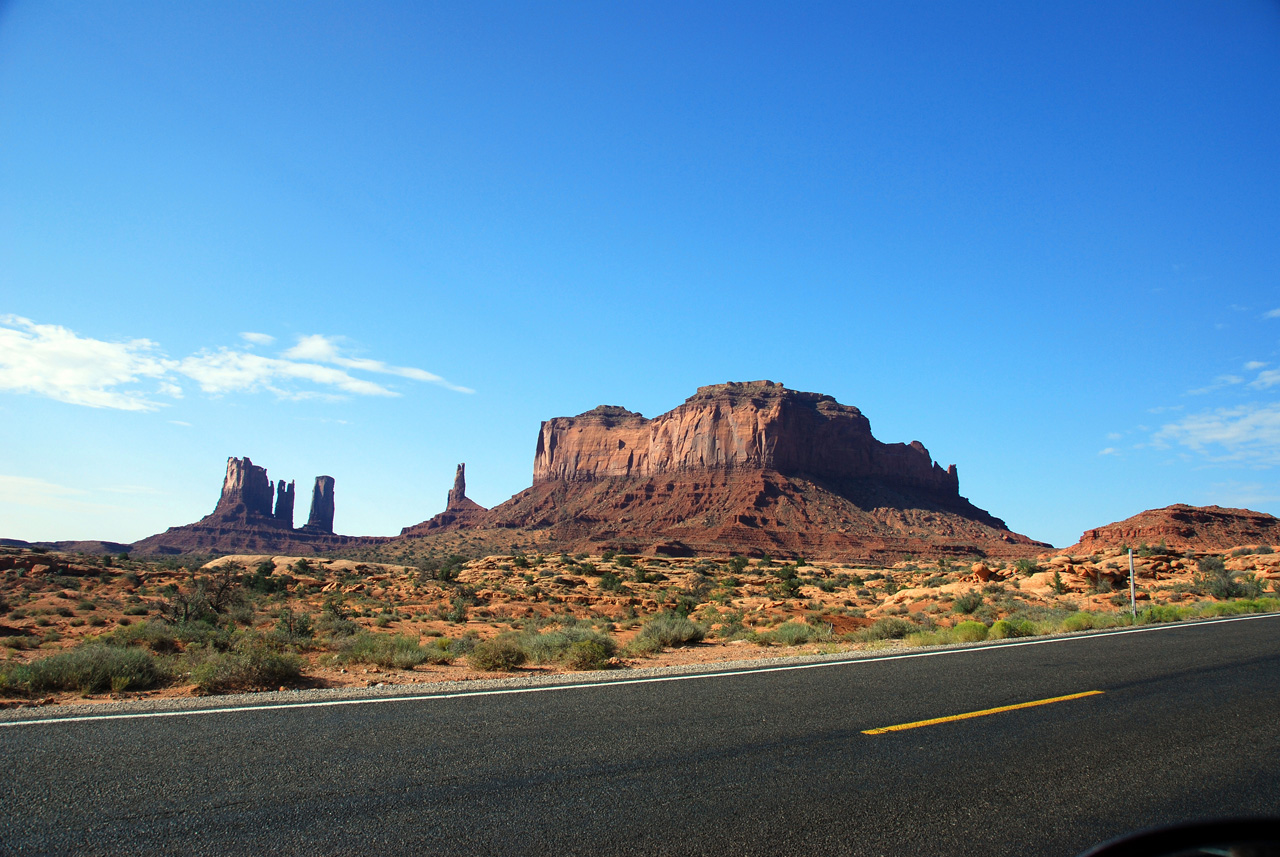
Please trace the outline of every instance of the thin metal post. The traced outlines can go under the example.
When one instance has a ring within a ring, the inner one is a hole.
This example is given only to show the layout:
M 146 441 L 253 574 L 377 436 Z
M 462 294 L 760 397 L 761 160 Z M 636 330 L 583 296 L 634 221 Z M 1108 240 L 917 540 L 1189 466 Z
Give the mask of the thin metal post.
M 1134 570 L 1133 550 L 1131 547 L 1128 552 L 1129 562 L 1130 591 L 1131 605 L 1131 613 L 1136 619 L 1136 592 Z

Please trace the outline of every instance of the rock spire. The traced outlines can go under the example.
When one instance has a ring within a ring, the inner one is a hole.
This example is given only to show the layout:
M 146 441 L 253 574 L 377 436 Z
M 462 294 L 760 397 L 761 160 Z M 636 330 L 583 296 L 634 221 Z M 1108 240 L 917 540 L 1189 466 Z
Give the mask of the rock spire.
M 333 533 L 333 524 L 335 508 L 334 499 L 334 492 L 335 480 L 332 476 L 323 475 L 316 477 L 308 522 L 303 529 L 315 532 L 326 533 Z

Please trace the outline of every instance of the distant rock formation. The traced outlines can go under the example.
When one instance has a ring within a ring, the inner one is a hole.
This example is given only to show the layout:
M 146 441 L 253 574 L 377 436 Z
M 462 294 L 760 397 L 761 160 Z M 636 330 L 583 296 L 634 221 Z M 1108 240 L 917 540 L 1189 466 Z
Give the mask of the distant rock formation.
M 295 503 L 295 484 L 293 480 L 286 484 L 283 479 L 277 483 L 276 500 L 274 515 L 275 519 L 291 528 L 293 527 L 293 522 Z
M 376 545 L 385 542 L 385 538 L 341 536 L 333 533 L 334 505 L 334 478 L 327 476 L 317 477 L 308 524 L 300 529 L 293 529 L 295 486 L 293 482 L 272 484 L 264 468 L 254 465 L 249 458 L 232 458 L 228 459 L 221 496 L 213 512 L 195 523 L 172 528 L 129 545 L 128 550 L 137 555 L 233 553 L 263 553 L 306 554 L 336 550 L 347 547 Z
M 1170 506 L 1142 512 L 1127 519 L 1085 531 L 1077 544 L 1062 551 L 1068 554 L 1089 554 L 1100 550 L 1125 546 L 1135 548 L 1141 545 L 1156 546 L 1163 542 L 1169 548 L 1204 550 L 1223 550 L 1236 547 L 1261 545 L 1280 546 L 1280 519 L 1267 514 L 1250 510 L 1215 506 L 1197 507 L 1184 504 L 1175 504 Z
M 232 457 L 228 459 L 221 496 L 213 514 L 272 516 L 273 486 L 267 475 L 266 469 L 252 464 L 248 456 L 242 459 Z
M 589 482 L 608 477 L 644 478 L 698 470 L 766 470 L 838 480 L 863 479 L 950 496 L 958 496 L 958 477 L 954 464 L 946 470 L 934 463 L 923 444 L 884 444 L 873 438 L 868 421 L 856 407 L 841 405 L 832 396 L 794 391 L 770 381 L 703 386 L 681 406 L 653 420 L 615 406 L 602 406 L 575 417 L 558 417 L 542 424 L 534 464 L 534 484 L 553 482 Z
M 537 439 L 532 487 L 485 513 L 447 518 L 444 514 L 402 532 L 403 536 L 423 535 L 442 528 L 479 527 L 550 531 L 553 543 L 576 549 L 798 555 L 810 558 L 897 559 L 906 554 L 1021 556 L 1049 546 L 1011 532 L 1002 521 L 961 498 L 956 467 L 940 468 L 920 442 L 885 444 L 874 438 L 863 413 L 826 395 L 791 390 L 769 381 L 703 386 L 681 406 L 652 420 L 618 406 L 601 406 L 575 417 L 558 417 L 543 423 Z
M 465 462 L 457 466 L 453 488 L 448 491 L 446 510 L 423 523 L 402 529 L 401 536 L 419 535 L 444 528 L 473 525 L 480 521 L 486 509 L 468 498 L 465 492 Z
M 334 495 L 335 481 L 333 477 L 325 475 L 316 477 L 312 498 L 308 522 L 304 527 L 305 530 L 318 533 L 333 533 L 333 523 L 335 510 Z

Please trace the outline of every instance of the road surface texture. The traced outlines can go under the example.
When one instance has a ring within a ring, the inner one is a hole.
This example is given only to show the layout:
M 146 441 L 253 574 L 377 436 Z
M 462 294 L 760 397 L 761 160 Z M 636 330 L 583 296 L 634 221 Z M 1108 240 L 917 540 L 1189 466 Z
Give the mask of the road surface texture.
M 1280 617 L 1268 616 L 811 666 L 672 680 L 578 685 L 562 689 L 357 704 L 186 713 L 176 716 L 0 724 L 0 854 L 345 854 L 1072 855 L 1112 835 L 1154 824 L 1221 816 L 1280 814 Z M 1097 694 L 880 734 L 865 731 L 1089 692 Z

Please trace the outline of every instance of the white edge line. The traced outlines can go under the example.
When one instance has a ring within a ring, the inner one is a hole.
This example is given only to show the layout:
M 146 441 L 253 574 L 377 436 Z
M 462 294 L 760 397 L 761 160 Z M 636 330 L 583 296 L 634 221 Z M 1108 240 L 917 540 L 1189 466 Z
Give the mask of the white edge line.
M 1164 623 L 1137 628 L 1126 628 L 1068 637 L 1057 637 L 964 648 L 955 648 L 810 663 L 751 668 L 728 671 L 531 687 L 370 698 L 239 706 L 202 709 L 96 715 L 85 715 L 0 722 L 0 728 L 64 723 L 173 717 L 245 712 L 455 699 L 459 698 L 510 695 L 719 678 L 787 671 L 802 670 L 938 656 L 944 656 L 1038 645 L 1074 642 L 1118 635 L 1184 629 L 1220 623 L 1279 617 L 1273 613 L 1226 617 L 1185 623 Z

